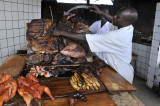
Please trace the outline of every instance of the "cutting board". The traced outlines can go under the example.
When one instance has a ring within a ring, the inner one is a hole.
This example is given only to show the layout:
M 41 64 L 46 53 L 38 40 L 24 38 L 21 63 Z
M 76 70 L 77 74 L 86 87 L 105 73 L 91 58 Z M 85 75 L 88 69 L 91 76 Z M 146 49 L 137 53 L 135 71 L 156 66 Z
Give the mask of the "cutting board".
M 98 93 L 90 94 L 86 95 L 87 101 L 88 102 L 84 102 L 78 99 L 76 104 L 74 105 L 77 106 L 116 106 L 113 100 L 112 100 L 107 92 L 101 92 L 103 93 Z M 51 100 L 45 100 L 44 102 L 45 106 L 70 106 L 69 103 L 68 97 L 63 97 L 65 98 L 58 98 L 53 101 Z
M 100 79 L 103 83 L 109 92 L 113 92 L 128 91 L 137 91 L 138 89 L 131 84 L 120 75 L 115 71 L 111 68 L 110 67 L 106 67 L 102 69 L 102 71 L 99 76 Z
M 46 78 L 42 80 L 39 79 L 41 85 L 45 85 L 50 89 L 52 94 L 55 98 L 62 97 L 70 96 L 74 91 L 76 91 L 71 85 L 69 81 L 70 77 L 59 77 L 55 78 L 51 77 L 50 78 Z M 78 91 L 84 94 L 88 94 L 93 93 L 106 91 L 106 89 L 103 84 L 99 81 L 100 83 L 100 88 L 97 90 L 90 90 L 92 89 L 86 90 L 80 90 Z M 42 95 L 42 99 L 47 99 L 50 97 L 44 93 Z

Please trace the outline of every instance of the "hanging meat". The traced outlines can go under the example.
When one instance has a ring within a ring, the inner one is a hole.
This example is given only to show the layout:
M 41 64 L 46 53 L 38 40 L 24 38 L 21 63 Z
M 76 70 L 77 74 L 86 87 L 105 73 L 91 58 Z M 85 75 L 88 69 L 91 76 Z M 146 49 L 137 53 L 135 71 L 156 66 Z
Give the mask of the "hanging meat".
M 54 22 L 48 19 L 35 19 L 33 20 L 29 23 L 27 25 L 27 31 L 26 36 L 28 43 L 28 47 L 32 49 L 30 50 L 40 53 L 53 53 L 58 52 L 58 41 L 57 37 L 51 36 L 53 32 L 53 30 L 56 25 L 57 24 L 53 23 Z
M 40 85 L 37 78 L 31 74 L 30 73 L 26 75 L 26 79 L 25 77 L 20 77 L 17 79 L 18 85 L 19 83 L 18 88 L 18 92 L 23 98 L 27 105 L 28 106 L 30 106 L 30 103 L 33 98 L 36 98 L 41 99 L 41 96 L 43 92 L 44 92 L 49 95 L 52 100 L 54 100 L 54 98 L 51 93 L 48 87 Z
M 6 102 L 14 97 L 16 93 L 17 89 L 17 84 L 15 80 L 14 81 L 12 77 L 10 76 L 12 75 L 7 74 L 1 74 L 0 77 L 0 106 L 2 106 L 4 102 L 5 104 Z

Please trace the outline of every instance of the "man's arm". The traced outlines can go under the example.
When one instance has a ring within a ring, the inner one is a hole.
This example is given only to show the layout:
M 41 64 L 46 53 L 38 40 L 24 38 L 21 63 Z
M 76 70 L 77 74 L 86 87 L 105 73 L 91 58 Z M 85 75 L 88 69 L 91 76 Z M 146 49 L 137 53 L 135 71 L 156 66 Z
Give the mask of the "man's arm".
M 96 5 L 93 5 L 89 8 L 92 9 L 90 11 L 104 16 L 107 20 L 107 22 L 108 20 L 111 24 L 113 20 L 113 16 L 112 16 L 108 13 L 109 14 L 102 13 L 104 12 L 100 10 Z
M 76 40 L 86 41 L 86 37 L 85 36 L 87 35 L 83 34 L 80 34 L 74 33 L 63 31 L 56 29 L 54 29 L 54 35 L 63 36 Z

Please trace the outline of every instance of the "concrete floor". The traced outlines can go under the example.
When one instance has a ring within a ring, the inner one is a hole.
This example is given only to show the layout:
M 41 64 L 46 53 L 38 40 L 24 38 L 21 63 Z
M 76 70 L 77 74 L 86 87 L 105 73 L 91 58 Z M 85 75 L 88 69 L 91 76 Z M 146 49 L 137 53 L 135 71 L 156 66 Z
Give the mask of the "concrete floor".
M 139 100 L 146 106 L 160 106 L 160 96 L 159 96 L 151 91 L 151 89 L 149 89 L 146 85 L 146 81 L 138 77 L 135 77 L 133 83 L 134 86 L 138 88 L 138 92 L 136 92 L 134 93 Z

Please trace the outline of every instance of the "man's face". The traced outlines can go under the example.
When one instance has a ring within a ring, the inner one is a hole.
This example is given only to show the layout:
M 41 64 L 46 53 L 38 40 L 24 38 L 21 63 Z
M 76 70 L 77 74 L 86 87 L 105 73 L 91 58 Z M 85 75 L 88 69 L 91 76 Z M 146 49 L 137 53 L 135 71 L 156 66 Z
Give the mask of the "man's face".
M 126 22 L 125 18 L 124 11 L 120 9 L 116 14 L 116 15 L 113 16 L 113 25 L 115 25 L 119 27 L 121 27 L 125 26 L 125 22 Z

